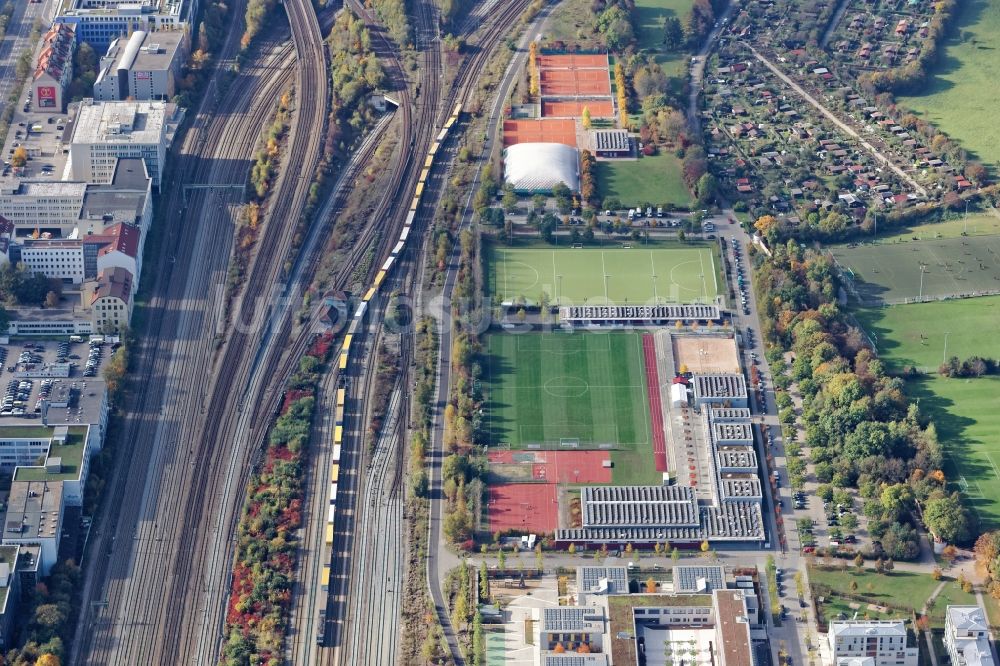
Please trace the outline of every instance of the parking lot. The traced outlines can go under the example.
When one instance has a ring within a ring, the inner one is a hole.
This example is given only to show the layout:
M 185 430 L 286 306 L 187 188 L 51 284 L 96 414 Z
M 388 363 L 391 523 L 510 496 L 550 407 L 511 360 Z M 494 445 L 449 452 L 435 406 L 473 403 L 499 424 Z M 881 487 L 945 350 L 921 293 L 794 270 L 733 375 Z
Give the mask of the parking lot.
M 36 179 L 49 178 L 56 180 L 62 179 L 67 166 L 69 141 L 72 128 L 71 120 L 66 113 L 60 113 L 53 109 L 36 110 L 29 90 L 22 94 L 21 100 L 15 112 L 3 151 L 3 166 L 0 176 L 6 180 L 15 177 Z M 22 146 L 27 153 L 28 163 L 21 169 L 13 168 L 12 159 L 16 150 Z
M 0 347 L 0 418 L 32 419 L 41 417 L 43 399 L 49 399 L 53 402 L 64 403 L 63 394 L 86 387 L 86 382 L 98 382 L 103 365 L 117 345 L 101 343 L 58 341 L 38 341 L 10 344 Z

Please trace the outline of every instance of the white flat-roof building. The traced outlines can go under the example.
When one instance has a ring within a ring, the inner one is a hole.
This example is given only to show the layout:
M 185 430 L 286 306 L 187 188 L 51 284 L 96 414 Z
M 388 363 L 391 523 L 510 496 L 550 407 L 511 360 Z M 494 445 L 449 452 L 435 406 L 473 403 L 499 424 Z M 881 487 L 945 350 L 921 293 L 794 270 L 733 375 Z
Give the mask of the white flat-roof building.
M 42 576 L 46 576 L 57 561 L 62 524 L 63 510 L 63 483 L 56 481 L 21 481 L 15 480 L 11 484 L 4 524 L 2 542 L 4 546 L 27 545 L 39 546 L 39 568 Z
M 132 102 L 96 102 L 89 100 L 81 104 L 74 122 L 69 151 L 71 179 L 93 183 L 111 182 L 119 158 L 139 158 L 143 160 L 154 187 L 159 189 L 166 152 L 170 145 L 180 117 L 176 106 L 170 103 L 154 101 Z
M 117 160 L 110 182 L 94 183 L 74 181 L 22 180 L 0 186 L 0 215 L 14 224 L 14 237 L 19 238 L 34 237 L 60 239 L 103 233 L 106 228 L 120 222 L 126 222 L 138 226 L 143 233 L 148 233 L 152 219 L 152 183 L 142 159 L 127 158 Z
M 175 84 L 186 56 L 186 33 L 182 31 L 164 32 L 149 32 L 139 30 L 127 38 L 121 37 L 112 41 L 105 56 L 101 60 L 98 75 L 94 85 L 94 99 L 100 101 L 141 100 L 170 100 L 175 94 Z
M 829 624 L 828 638 L 834 663 L 839 666 L 847 660 L 862 658 L 872 658 L 872 666 L 918 666 L 919 658 L 919 650 L 909 634 L 904 621 L 900 620 L 868 621 L 834 621 Z
M 978 606 L 968 605 L 948 605 L 946 613 L 944 643 L 950 657 L 952 666 L 994 666 L 996 662 L 989 635 L 989 625 L 983 609 Z
M 154 31 L 185 30 L 197 14 L 198 0 L 60 0 L 56 21 L 77 25 L 78 41 L 89 43 L 100 54 L 114 38 L 127 35 L 137 30 Z

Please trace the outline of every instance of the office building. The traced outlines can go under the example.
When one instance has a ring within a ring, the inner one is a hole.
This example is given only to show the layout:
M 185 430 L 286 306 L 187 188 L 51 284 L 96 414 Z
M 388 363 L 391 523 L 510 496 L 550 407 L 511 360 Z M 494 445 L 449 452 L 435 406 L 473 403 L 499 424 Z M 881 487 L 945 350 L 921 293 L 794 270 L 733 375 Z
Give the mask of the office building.
M 183 31 L 192 24 L 197 12 L 198 0 L 61 0 L 55 21 L 76 25 L 78 41 L 88 43 L 99 53 L 103 52 L 114 39 L 128 35 L 136 31 Z
M 175 95 L 177 79 L 187 53 L 186 33 L 182 31 L 164 32 L 148 32 L 140 30 L 135 32 L 128 38 L 123 37 L 113 40 L 105 56 L 101 60 L 97 78 L 94 85 L 94 97 L 95 101 L 150 100 L 168 101 Z
M 119 158 L 141 158 L 155 189 L 159 187 L 166 155 L 181 117 L 180 112 L 174 104 L 162 102 L 97 102 L 87 99 L 81 105 L 74 121 L 69 150 L 70 160 L 70 179 L 91 183 L 111 183 Z

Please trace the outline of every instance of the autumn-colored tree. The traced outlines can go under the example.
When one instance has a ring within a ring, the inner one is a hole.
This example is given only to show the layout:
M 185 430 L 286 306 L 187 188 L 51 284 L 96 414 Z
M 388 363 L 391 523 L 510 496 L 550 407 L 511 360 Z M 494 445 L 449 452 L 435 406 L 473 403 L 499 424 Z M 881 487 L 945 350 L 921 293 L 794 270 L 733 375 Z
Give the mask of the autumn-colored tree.
M 646 593 L 652 594 L 656 592 L 657 586 L 656 581 L 651 577 L 646 580 Z
M 591 110 L 590 112 L 589 106 L 584 106 L 582 110 L 581 117 L 581 122 L 584 129 L 589 130 L 591 129 L 592 125 Z
M 856 581 L 852 580 L 849 585 L 849 589 L 853 592 L 857 592 L 858 588 L 858 584 Z
M 27 162 L 28 156 L 27 152 L 24 146 L 20 146 L 15 149 L 11 158 L 11 165 L 15 168 L 20 168 L 25 166 Z

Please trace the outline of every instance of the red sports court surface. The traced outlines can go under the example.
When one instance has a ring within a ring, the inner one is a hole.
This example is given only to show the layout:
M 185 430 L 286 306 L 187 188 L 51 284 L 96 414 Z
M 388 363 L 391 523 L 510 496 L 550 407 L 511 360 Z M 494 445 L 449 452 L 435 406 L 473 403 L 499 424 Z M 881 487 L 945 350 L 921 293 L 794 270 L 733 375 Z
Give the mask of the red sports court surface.
M 520 464 L 531 465 L 533 480 L 544 481 L 550 484 L 571 483 L 586 483 L 609 484 L 612 480 L 612 471 L 610 467 L 604 467 L 603 462 L 610 459 L 610 453 L 606 451 L 520 451 L 503 450 L 489 452 L 488 457 L 489 463 Z
M 568 101 L 542 100 L 542 117 L 551 117 L 577 118 L 582 116 L 584 107 L 589 108 L 592 118 L 610 118 L 614 116 L 614 108 L 612 102 L 608 100 L 590 100 Z
M 657 471 L 664 472 L 668 469 L 667 462 L 662 406 L 660 393 L 655 344 L 653 335 L 644 334 L 642 340 L 645 363 L 648 396 L 652 425 L 654 458 Z
M 504 146 L 508 146 L 523 143 L 536 143 L 540 142 L 561 143 L 573 147 L 577 146 L 575 122 L 570 119 L 547 118 L 547 119 L 511 120 L 504 121 L 503 132 Z
M 533 483 L 529 484 L 502 484 L 489 487 L 489 523 L 491 532 L 514 530 L 521 532 L 544 533 L 553 533 L 558 526 L 557 485 L 546 483 Z
M 609 73 L 606 69 L 540 69 L 540 85 L 542 97 L 572 95 L 611 96 L 611 87 Z
M 537 64 L 539 68 L 602 68 L 607 71 L 609 63 L 606 55 L 602 54 L 542 54 L 537 56 Z

